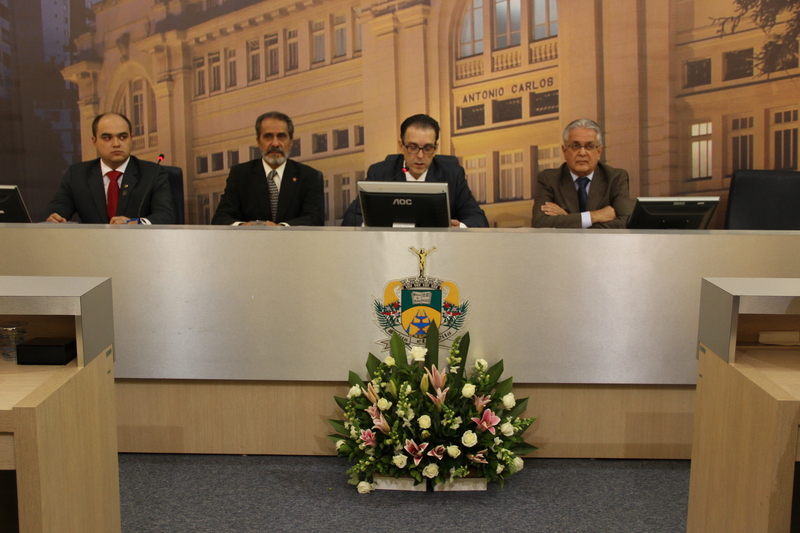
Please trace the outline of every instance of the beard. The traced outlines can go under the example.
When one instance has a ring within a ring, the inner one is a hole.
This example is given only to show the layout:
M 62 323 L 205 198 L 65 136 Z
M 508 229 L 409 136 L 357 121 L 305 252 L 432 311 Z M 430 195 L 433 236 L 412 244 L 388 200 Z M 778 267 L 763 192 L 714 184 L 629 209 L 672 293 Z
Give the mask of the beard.
M 271 151 L 263 154 L 263 159 L 271 165 L 275 166 L 279 166 L 283 164 L 287 159 L 286 155 L 284 151 L 279 149 L 274 149 Z

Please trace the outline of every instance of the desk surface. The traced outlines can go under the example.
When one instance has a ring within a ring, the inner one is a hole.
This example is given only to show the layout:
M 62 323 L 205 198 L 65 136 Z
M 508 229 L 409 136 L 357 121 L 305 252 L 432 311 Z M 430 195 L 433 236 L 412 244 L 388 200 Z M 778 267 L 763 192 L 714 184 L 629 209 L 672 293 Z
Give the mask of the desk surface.
M 800 278 L 800 232 L 695 231 L 687 232 L 506 229 L 502 230 L 385 230 L 354 228 L 276 228 L 13 225 L 0 225 L 0 239 L 8 249 L 22 252 L 0 255 L 0 274 L 112 277 L 117 378 L 332 381 L 345 379 L 350 369 L 362 369 L 368 351 L 382 357 L 380 340 L 387 338 L 377 324 L 374 304 L 391 281 L 417 275 L 419 259 L 408 248 L 437 248 L 427 258 L 427 276 L 454 282 L 469 308 L 463 331 L 471 332 L 471 356 L 505 361 L 506 373 L 520 383 L 694 384 L 701 277 L 763 277 Z

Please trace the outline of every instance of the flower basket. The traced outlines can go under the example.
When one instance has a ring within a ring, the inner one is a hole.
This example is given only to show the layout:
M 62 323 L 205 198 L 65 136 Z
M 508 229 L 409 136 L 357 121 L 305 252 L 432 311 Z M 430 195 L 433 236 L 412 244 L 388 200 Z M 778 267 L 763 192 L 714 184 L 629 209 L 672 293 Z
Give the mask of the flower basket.
M 538 448 L 523 441 L 523 434 L 536 418 L 521 418 L 527 407 L 528 398 L 516 400 L 512 391 L 512 378 L 500 380 L 503 370 L 502 360 L 491 366 L 480 358 L 467 370 L 466 366 L 469 344 L 469 333 L 455 339 L 446 361 L 447 367 L 438 368 L 438 331 L 434 323 L 428 328 L 425 347 L 415 346 L 408 353 L 402 340 L 395 332 L 390 341 L 390 355 L 382 362 L 372 354 L 367 355 L 367 380 L 351 371 L 349 375 L 350 390 L 346 398 L 334 397 L 344 413 L 344 420 L 329 420 L 336 433 L 328 436 L 334 441 L 339 456 L 348 457 L 353 465 L 348 471 L 351 483 L 357 485 L 360 492 L 371 492 L 377 485 L 397 487 L 404 482 L 388 482 L 379 476 L 395 479 L 411 478 L 414 486 L 424 487 L 429 483 L 434 490 L 456 490 L 453 482 L 464 479 L 482 480 L 484 489 L 486 482 L 497 481 L 502 485 L 506 478 L 523 467 L 522 456 Z M 480 483 L 471 481 L 458 484 L 476 488 Z

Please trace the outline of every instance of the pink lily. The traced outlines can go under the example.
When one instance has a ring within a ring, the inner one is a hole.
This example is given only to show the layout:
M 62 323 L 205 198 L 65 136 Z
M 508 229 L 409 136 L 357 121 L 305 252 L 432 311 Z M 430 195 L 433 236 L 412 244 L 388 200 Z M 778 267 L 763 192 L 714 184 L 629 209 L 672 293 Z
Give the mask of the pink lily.
M 484 407 L 491 401 L 491 396 L 487 395 L 477 396 L 477 394 L 474 398 L 474 402 L 478 413 L 479 414 L 483 411 Z
M 438 460 L 442 459 L 446 450 L 444 445 L 438 445 L 433 449 L 429 451 L 428 451 L 427 455 L 430 456 L 434 457 Z
M 372 419 L 378 418 L 378 416 L 380 412 L 379 408 L 375 405 L 374 404 L 369 407 L 365 409 Z
M 424 450 L 428 447 L 428 443 L 424 443 L 417 445 L 412 439 L 407 439 L 406 444 L 404 448 L 414 459 L 415 465 L 419 465 L 419 464 L 423 458 Z
M 377 403 L 378 399 L 378 396 L 373 386 L 372 382 L 368 382 L 368 387 L 365 391 L 362 386 L 363 391 L 368 400 L 373 404 Z
M 483 413 L 482 418 L 472 418 L 470 419 L 478 425 L 477 429 L 479 432 L 483 432 L 487 430 L 493 435 L 495 435 L 495 430 L 494 426 L 500 423 L 501 419 L 495 415 L 490 409 L 486 409 Z
M 372 419 L 374 426 L 372 426 L 388 436 L 390 428 L 383 414 L 379 413 L 378 417 Z
M 466 457 L 470 460 L 475 463 L 486 464 L 489 462 L 485 459 L 483 454 L 488 451 L 485 449 L 473 455 L 469 454 L 468 453 Z
M 375 447 L 377 444 L 377 436 L 372 430 L 368 429 L 369 430 L 361 430 L 361 435 L 360 439 L 365 445 Z
M 447 373 L 438 371 L 434 364 L 431 369 L 425 368 L 426 372 L 429 378 L 430 384 L 436 389 L 443 389 L 446 383 L 447 379 Z
M 430 393 L 426 393 L 427 395 L 432 401 L 437 408 L 440 410 L 446 399 L 447 392 L 449 391 L 449 387 L 443 391 L 437 387 L 436 391 L 437 395 L 435 397 Z

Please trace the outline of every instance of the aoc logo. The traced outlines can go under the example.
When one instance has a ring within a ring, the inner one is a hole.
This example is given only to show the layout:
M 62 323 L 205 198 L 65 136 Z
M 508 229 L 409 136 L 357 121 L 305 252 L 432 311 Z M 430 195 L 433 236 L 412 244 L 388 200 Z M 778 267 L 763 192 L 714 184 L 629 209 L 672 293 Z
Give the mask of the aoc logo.
M 393 205 L 412 205 L 412 199 L 410 198 L 405 199 L 401 198 L 396 198 L 392 201 Z
M 424 345 L 428 327 L 434 322 L 439 330 L 440 346 L 448 349 L 453 339 L 465 323 L 469 302 L 459 300 L 459 290 L 456 283 L 426 276 L 427 257 L 436 250 L 436 246 L 426 249 L 408 248 L 419 260 L 419 275 L 389 282 L 385 287 L 383 299 L 373 300 L 377 324 L 388 338 L 379 341 L 387 352 L 392 333 L 397 332 L 408 346 Z

